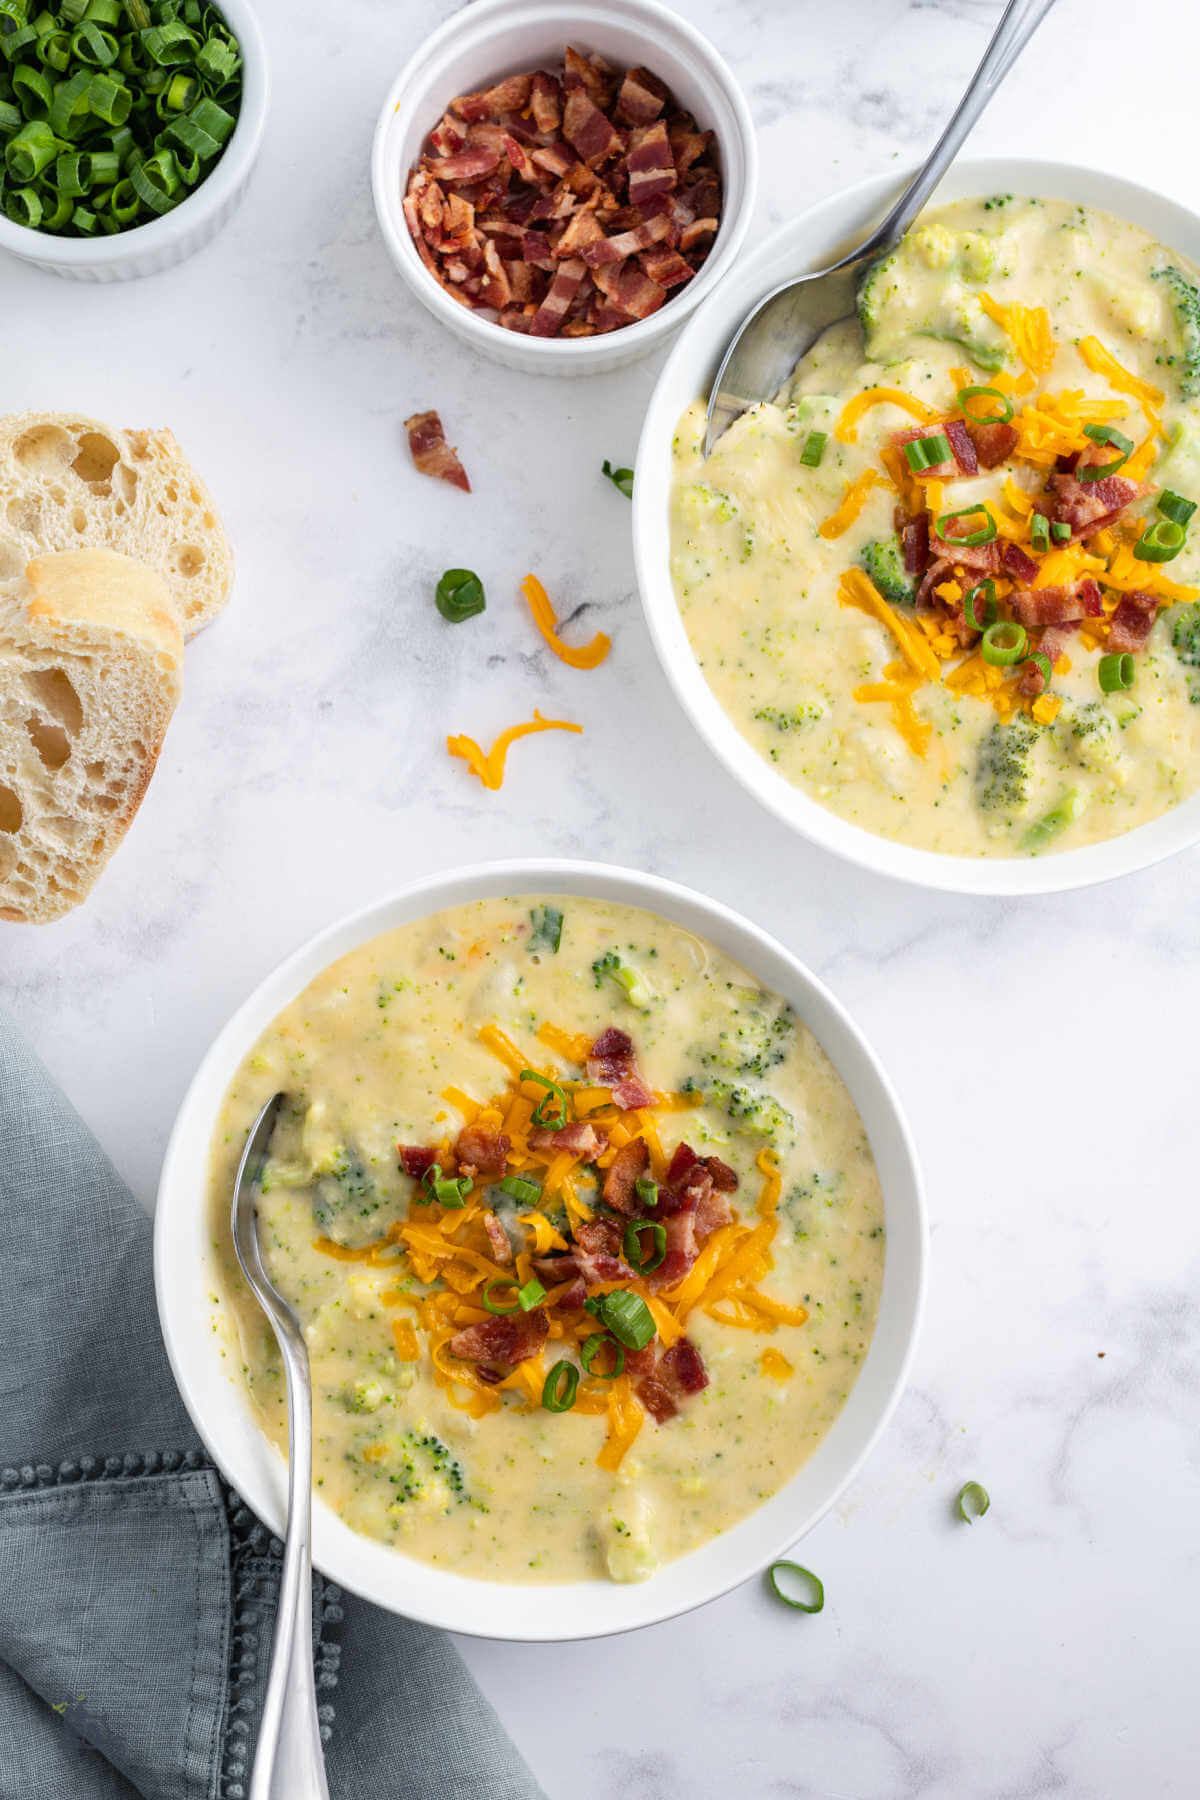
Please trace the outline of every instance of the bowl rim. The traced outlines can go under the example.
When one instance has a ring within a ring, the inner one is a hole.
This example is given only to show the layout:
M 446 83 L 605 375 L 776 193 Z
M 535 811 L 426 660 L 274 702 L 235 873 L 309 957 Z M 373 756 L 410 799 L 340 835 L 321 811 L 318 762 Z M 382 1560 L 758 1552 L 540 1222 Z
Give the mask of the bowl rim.
M 520 1641 L 567 1641 L 606 1636 L 673 1618 L 717 1598 L 757 1573 L 815 1526 L 855 1478 L 889 1422 L 908 1380 L 925 1303 L 928 1251 L 924 1186 L 913 1138 L 891 1081 L 866 1039 L 838 1001 L 792 951 L 740 913 L 681 884 L 617 865 L 567 859 L 526 857 L 445 870 L 397 888 L 316 932 L 259 980 L 213 1039 L 192 1078 L 173 1126 L 161 1171 L 154 1228 L 155 1303 L 170 1365 L 191 1421 L 228 1482 L 280 1534 L 286 1509 L 286 1463 L 254 1423 L 247 1400 L 221 1355 L 207 1304 L 196 1304 L 211 1276 L 211 1237 L 205 1225 L 208 1156 L 219 1105 L 242 1058 L 271 1018 L 332 961 L 396 925 L 487 895 L 551 892 L 605 898 L 649 909 L 709 937 L 774 985 L 785 971 L 784 991 L 826 1049 L 869 1127 L 880 1173 L 889 1241 L 876 1331 L 852 1390 L 822 1442 L 777 1493 L 733 1526 L 641 1584 L 599 1580 L 546 1585 L 491 1582 L 436 1568 L 355 1532 L 315 1497 L 313 1535 L 315 1565 L 339 1585 L 420 1622 L 474 1636 Z M 819 1494 L 797 1517 L 786 1496 L 806 1480 Z M 712 1563 L 719 1572 L 695 1583 L 687 1578 Z M 842 1039 L 836 1057 L 823 1040 L 832 1033 Z M 720 1551 L 740 1537 L 734 1554 Z
M 628 15 L 632 30 L 639 15 L 684 39 L 734 113 L 744 172 L 741 196 L 735 210 L 724 209 L 713 250 L 687 288 L 647 318 L 613 332 L 577 339 L 518 337 L 529 358 L 542 358 L 550 370 L 606 362 L 619 340 L 623 360 L 631 360 L 677 329 L 723 278 L 744 244 L 756 203 L 758 183 L 758 141 L 748 101 L 729 63 L 709 38 L 679 13 L 657 0 L 614 0 L 613 10 Z M 499 27 L 519 23 L 522 12 L 547 13 L 546 0 L 472 0 L 470 4 L 451 15 L 419 44 L 389 86 L 378 115 L 371 150 L 371 185 L 377 224 L 394 266 L 431 313 L 461 337 L 494 354 L 501 327 L 450 298 L 418 257 L 408 232 L 397 227 L 387 202 L 393 165 L 388 152 L 393 121 L 414 87 L 418 104 L 429 83 L 428 67 L 450 49 L 463 28 L 481 22 Z M 552 9 L 566 41 L 574 8 L 566 5 Z
M 639 438 L 632 518 L 635 566 L 643 612 L 660 664 L 681 706 L 705 745 L 755 800 L 804 839 L 863 870 L 927 890 L 991 897 L 1058 893 L 1089 887 L 1145 869 L 1200 842 L 1200 791 L 1158 817 L 1106 841 L 1041 857 L 975 858 L 917 848 L 883 837 L 840 817 L 770 768 L 729 719 L 699 670 L 681 619 L 669 573 L 669 527 L 658 507 L 678 415 L 666 400 L 684 368 L 699 361 L 698 343 L 711 335 L 713 316 L 731 315 L 719 341 L 723 346 L 736 320 L 783 278 L 778 265 L 790 257 L 797 273 L 850 246 L 901 192 L 919 165 L 870 177 L 817 201 L 768 235 L 686 324 L 657 378 Z M 1182 201 L 1094 165 L 1033 157 L 960 157 L 934 193 L 925 210 L 976 194 L 1004 191 L 1075 200 L 1102 187 L 1107 197 L 1081 202 L 1123 217 L 1200 262 L 1200 216 Z M 715 372 L 715 354 L 694 387 L 701 391 Z M 1169 221 L 1162 234 L 1146 217 Z M 1181 231 L 1184 241 L 1173 243 L 1166 230 Z M 788 252 L 796 238 L 808 247 Z
M 167 214 L 111 236 L 96 238 L 62 237 L 17 224 L 0 214 L 0 248 L 28 262 L 66 268 L 109 265 L 164 246 L 199 228 L 227 202 L 244 181 L 260 149 L 269 106 L 270 77 L 266 46 L 257 16 L 247 0 L 215 0 L 239 41 L 244 67 L 242 101 L 234 130 L 213 172 Z

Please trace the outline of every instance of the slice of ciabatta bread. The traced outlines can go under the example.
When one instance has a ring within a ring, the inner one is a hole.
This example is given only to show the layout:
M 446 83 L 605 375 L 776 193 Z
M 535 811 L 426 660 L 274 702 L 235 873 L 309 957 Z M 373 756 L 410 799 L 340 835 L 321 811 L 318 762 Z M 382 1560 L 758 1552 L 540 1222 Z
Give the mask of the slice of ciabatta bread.
M 181 689 L 182 632 L 170 592 L 160 576 L 144 564 L 104 548 L 47 554 L 31 561 L 21 578 L 0 582 L 0 920 L 41 923 L 59 917 L 84 898 L 129 826 L 148 785 Z
M 189 637 L 210 621 L 226 602 L 232 578 L 232 553 L 210 496 L 169 431 L 118 430 L 83 415 L 29 412 L 0 418 L 0 581 L 20 576 L 31 558 L 48 551 L 105 547 L 145 562 L 162 576 L 177 606 L 185 635 Z

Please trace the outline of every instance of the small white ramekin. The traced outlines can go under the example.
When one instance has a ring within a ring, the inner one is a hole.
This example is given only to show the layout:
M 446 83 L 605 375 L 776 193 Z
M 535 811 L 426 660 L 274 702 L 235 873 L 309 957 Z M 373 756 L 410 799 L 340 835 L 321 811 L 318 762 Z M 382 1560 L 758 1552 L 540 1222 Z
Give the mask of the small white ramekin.
M 372 150 L 372 185 L 380 229 L 395 265 L 423 304 L 457 336 L 490 360 L 527 372 L 573 376 L 606 371 L 638 359 L 670 337 L 731 267 L 744 241 L 753 210 L 757 184 L 757 144 L 747 102 L 731 70 L 709 41 L 684 19 L 655 0 L 478 0 L 455 14 L 427 39 L 391 85 L 379 117 Z M 453 300 L 421 262 L 401 210 L 407 179 L 427 136 L 455 95 L 487 88 L 506 75 L 560 61 L 566 44 L 603 55 L 617 67 L 645 66 L 667 83 L 678 101 L 717 137 L 723 185 L 723 212 L 715 244 L 699 274 L 649 318 L 610 333 L 579 339 L 536 339 L 504 329 Z
M 243 58 L 243 96 L 237 124 L 224 152 L 211 174 L 178 206 L 165 216 L 118 234 L 94 238 L 60 237 L 18 225 L 0 215 L 0 249 L 40 268 L 70 279 L 107 282 L 154 274 L 181 262 L 209 242 L 227 221 L 241 199 L 261 145 L 269 102 L 269 76 L 265 45 L 256 18 L 246 0 L 219 0 L 220 9 L 240 45 Z

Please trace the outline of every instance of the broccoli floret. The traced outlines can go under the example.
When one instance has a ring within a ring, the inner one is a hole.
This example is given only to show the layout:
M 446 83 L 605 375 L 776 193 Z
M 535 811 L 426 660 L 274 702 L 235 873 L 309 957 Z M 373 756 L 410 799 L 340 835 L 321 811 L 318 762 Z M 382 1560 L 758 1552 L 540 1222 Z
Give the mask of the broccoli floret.
M 527 951 L 531 953 L 546 952 L 557 955 L 560 946 L 563 924 L 563 912 L 547 904 L 533 908 L 530 913 L 531 934 L 526 946 Z
M 633 1007 L 643 1011 L 648 1010 L 654 998 L 654 994 L 642 974 L 625 960 L 617 950 L 608 950 L 591 965 L 596 988 L 601 988 L 606 979 L 615 982 Z
M 860 554 L 863 567 L 882 596 L 891 603 L 911 604 L 914 598 L 913 585 L 905 570 L 903 552 L 898 538 L 894 534 L 887 538 L 873 541 L 865 545 Z
M 941 226 L 929 226 L 903 240 L 897 249 L 867 267 L 857 295 L 857 312 L 869 360 L 892 363 L 902 355 L 905 343 L 917 336 L 954 344 L 986 371 L 993 372 L 1003 365 L 1008 355 L 1000 340 L 990 341 L 987 322 L 971 286 L 985 279 L 994 261 L 994 246 L 980 233 L 951 233 Z M 922 317 L 921 284 L 906 279 L 905 269 L 915 255 L 946 269 L 934 314 Z
M 1023 714 L 1017 714 L 1007 722 L 996 721 L 980 744 L 975 780 L 977 803 L 986 811 L 1016 811 L 1027 801 L 1030 773 L 1029 758 L 1040 733 L 1038 727 Z
M 877 260 L 868 267 L 859 286 L 856 303 L 858 317 L 868 356 L 874 358 L 873 346 L 880 326 L 881 310 L 896 289 L 896 266 L 899 255 L 898 249 Z
M 824 717 L 825 708 L 817 702 L 804 701 L 788 709 L 770 706 L 758 707 L 753 716 L 757 721 L 769 724 L 781 732 L 788 733 L 802 729 L 808 725 L 818 722 Z
M 1119 760 L 1120 753 L 1112 714 L 1101 701 L 1090 701 L 1063 716 L 1060 725 L 1064 747 L 1075 762 L 1084 768 L 1099 771 L 1110 771 Z
M 1172 634 L 1172 643 L 1179 661 L 1190 669 L 1200 670 L 1200 603 L 1192 602 L 1180 608 L 1175 617 Z M 1188 679 L 1189 695 L 1192 703 L 1200 703 L 1200 674 L 1191 674 Z
M 324 1235 L 334 1237 L 350 1220 L 368 1218 L 377 1211 L 382 1202 L 362 1157 L 343 1143 L 314 1173 L 312 1210 L 315 1223 Z
M 1021 839 L 1022 849 L 1030 854 L 1035 854 L 1046 847 L 1083 813 L 1087 804 L 1086 798 L 1076 789 L 1070 789 L 1064 792 L 1057 804 L 1031 826 Z
M 346 1409 L 351 1412 L 367 1414 L 377 1412 L 391 1397 L 379 1381 L 356 1381 L 346 1390 L 343 1399 Z
M 794 1118 L 773 1096 L 760 1090 L 720 1078 L 711 1078 L 705 1085 L 706 1098 L 721 1106 L 737 1131 L 760 1135 L 774 1143 L 780 1135 L 791 1135 L 795 1128 Z
M 739 1012 L 733 1029 L 720 1031 L 715 1047 L 703 1047 L 694 1052 L 705 1069 L 719 1069 L 734 1075 L 761 1078 L 786 1058 L 796 1023 L 791 1008 L 785 1005 L 780 1011 L 762 1006 L 763 995 L 750 989 L 746 1009 Z
M 1166 282 L 1178 338 L 1178 347 L 1158 360 L 1176 371 L 1179 395 L 1187 400 L 1200 393 L 1200 291 L 1176 266 L 1170 265 L 1152 272 L 1152 279 Z
M 920 330 L 916 335 L 947 343 L 958 348 L 981 369 L 991 374 L 1003 368 L 1007 360 L 1007 355 L 1001 348 L 988 345 L 978 338 L 962 333 L 933 329 Z

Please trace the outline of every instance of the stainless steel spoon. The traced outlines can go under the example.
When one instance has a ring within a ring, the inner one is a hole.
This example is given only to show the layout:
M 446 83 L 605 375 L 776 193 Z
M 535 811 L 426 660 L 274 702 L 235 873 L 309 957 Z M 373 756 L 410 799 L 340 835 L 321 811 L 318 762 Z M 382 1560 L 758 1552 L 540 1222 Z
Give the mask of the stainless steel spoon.
M 232 1234 L 241 1269 L 273 1327 L 285 1368 L 289 1414 L 288 1520 L 271 1665 L 248 1800 L 329 1800 L 317 1713 L 312 1644 L 311 1517 L 312 1419 L 311 1382 L 307 1348 L 299 1318 L 268 1277 L 260 1253 L 256 1208 L 263 1170 L 284 1095 L 280 1092 L 262 1109 L 251 1131 L 239 1165 L 232 1203 Z
M 966 92 L 923 167 L 866 241 L 828 268 L 800 276 L 772 290 L 754 309 L 730 343 L 719 369 L 708 405 L 705 450 L 706 456 L 729 425 L 750 406 L 775 395 L 801 356 L 828 327 L 854 314 L 857 289 L 867 263 L 893 249 L 926 202 L 1008 72 L 1015 59 L 1055 0 L 1009 0 L 992 40 Z

